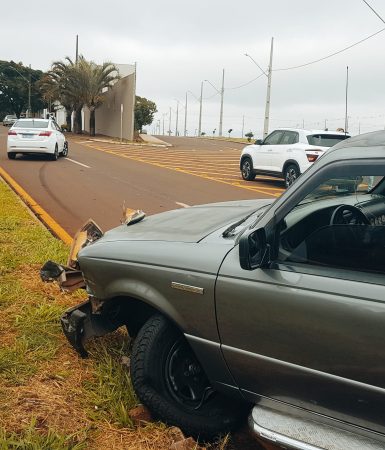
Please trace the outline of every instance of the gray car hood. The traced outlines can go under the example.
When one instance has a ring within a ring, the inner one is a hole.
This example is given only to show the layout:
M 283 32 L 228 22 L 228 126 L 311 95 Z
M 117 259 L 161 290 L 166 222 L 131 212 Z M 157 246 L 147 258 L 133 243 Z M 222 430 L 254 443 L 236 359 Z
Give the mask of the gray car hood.
M 107 232 L 99 242 L 115 240 L 144 240 L 194 242 L 198 242 L 214 231 L 226 225 L 230 225 L 266 205 L 271 204 L 273 200 L 269 199 L 260 199 L 256 200 L 249 200 L 215 203 L 174 210 L 150 216 L 135 224 L 120 226 Z

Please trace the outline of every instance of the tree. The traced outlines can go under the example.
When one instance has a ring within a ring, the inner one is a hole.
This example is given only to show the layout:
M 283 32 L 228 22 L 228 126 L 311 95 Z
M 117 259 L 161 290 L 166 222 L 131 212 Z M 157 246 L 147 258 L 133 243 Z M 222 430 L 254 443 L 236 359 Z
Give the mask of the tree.
M 9 113 L 13 113 L 20 117 L 21 112 L 27 110 L 29 106 L 29 84 L 31 89 L 30 102 L 31 100 L 31 111 L 28 112 L 36 113 L 45 107 L 46 103 L 39 89 L 39 83 L 44 74 L 39 70 L 34 70 L 25 66 L 21 63 L 16 63 L 12 61 L 0 61 L 0 110 Z
M 250 142 L 254 135 L 250 130 L 249 132 L 245 134 L 245 138 L 246 136 L 248 140 L 248 142 Z
M 154 118 L 154 114 L 158 111 L 155 103 L 143 97 L 136 96 L 135 109 L 135 129 L 141 133 L 143 126 L 152 124 Z
M 92 61 L 88 62 L 84 59 L 80 62 L 79 67 L 85 74 L 88 84 L 85 97 L 85 103 L 88 107 L 90 111 L 90 118 L 89 127 L 91 136 L 95 136 L 95 110 L 104 102 L 104 97 L 103 92 L 105 88 L 111 87 L 114 82 L 119 79 L 118 69 L 110 62 L 104 62 L 101 66 Z
M 53 63 L 47 79 L 42 86 L 46 97 L 53 98 L 59 101 L 65 108 L 67 113 L 66 116 L 67 128 L 71 127 L 70 126 L 72 110 L 75 112 L 74 128 L 75 133 L 82 133 L 82 119 L 81 112 L 84 105 L 87 105 L 90 111 L 90 135 L 95 136 L 95 111 L 103 102 L 104 98 L 103 93 L 104 89 L 110 87 L 115 80 L 119 79 L 118 70 L 114 65 L 108 62 L 99 65 L 92 61 L 88 61 L 81 55 L 75 64 L 69 57 L 65 57 L 65 61 L 57 61 Z

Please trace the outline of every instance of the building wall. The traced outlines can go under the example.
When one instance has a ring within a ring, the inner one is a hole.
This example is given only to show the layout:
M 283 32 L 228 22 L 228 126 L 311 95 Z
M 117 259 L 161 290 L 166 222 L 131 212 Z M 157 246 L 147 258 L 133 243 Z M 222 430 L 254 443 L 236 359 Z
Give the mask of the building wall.
M 121 134 L 121 105 L 123 105 L 122 136 L 125 139 L 132 140 L 134 131 L 134 117 L 135 79 L 135 73 L 131 73 L 118 81 L 114 86 L 104 93 L 104 103 L 96 111 L 96 134 L 101 134 L 112 137 L 120 138 Z M 87 107 L 84 108 L 84 130 L 89 132 L 89 111 Z

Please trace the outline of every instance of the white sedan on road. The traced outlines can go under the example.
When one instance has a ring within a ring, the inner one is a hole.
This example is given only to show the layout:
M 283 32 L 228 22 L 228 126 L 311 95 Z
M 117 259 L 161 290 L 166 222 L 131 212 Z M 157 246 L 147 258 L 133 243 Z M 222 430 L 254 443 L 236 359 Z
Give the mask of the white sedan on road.
M 68 156 L 68 143 L 60 128 L 53 119 L 19 119 L 11 128 L 8 133 L 7 148 L 8 159 L 15 159 L 17 154 L 48 154 L 52 160 L 57 160 L 59 156 Z

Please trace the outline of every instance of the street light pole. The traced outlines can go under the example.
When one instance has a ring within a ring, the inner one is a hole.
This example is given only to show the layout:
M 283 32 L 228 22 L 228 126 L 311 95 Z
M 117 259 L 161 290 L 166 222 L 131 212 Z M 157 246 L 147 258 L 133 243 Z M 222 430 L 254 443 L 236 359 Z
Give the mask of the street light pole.
M 186 138 L 187 130 L 187 115 L 188 99 L 187 93 L 186 91 L 185 100 L 185 110 L 184 127 L 184 135 Z
M 179 111 L 178 113 L 179 109 L 179 100 L 176 100 L 177 104 L 176 113 L 176 119 L 175 134 L 176 138 L 178 135 L 178 119 Z
M 170 137 L 171 133 L 171 106 L 169 109 L 169 127 L 168 134 Z
M 219 130 L 219 137 L 222 137 L 222 133 L 223 117 L 223 109 L 224 91 L 224 80 L 225 72 L 223 68 L 222 78 L 221 97 L 220 117 Z
M 269 126 L 270 103 L 271 85 L 272 71 L 273 49 L 273 45 L 274 39 L 272 36 L 271 41 L 271 43 L 270 58 L 268 70 L 268 79 L 267 88 L 266 99 L 265 112 L 264 127 L 264 131 L 263 135 L 264 139 L 268 134 Z
M 199 138 L 201 135 L 201 130 L 202 112 L 202 108 L 203 90 L 203 80 L 201 83 L 200 106 L 199 117 L 198 133 Z

